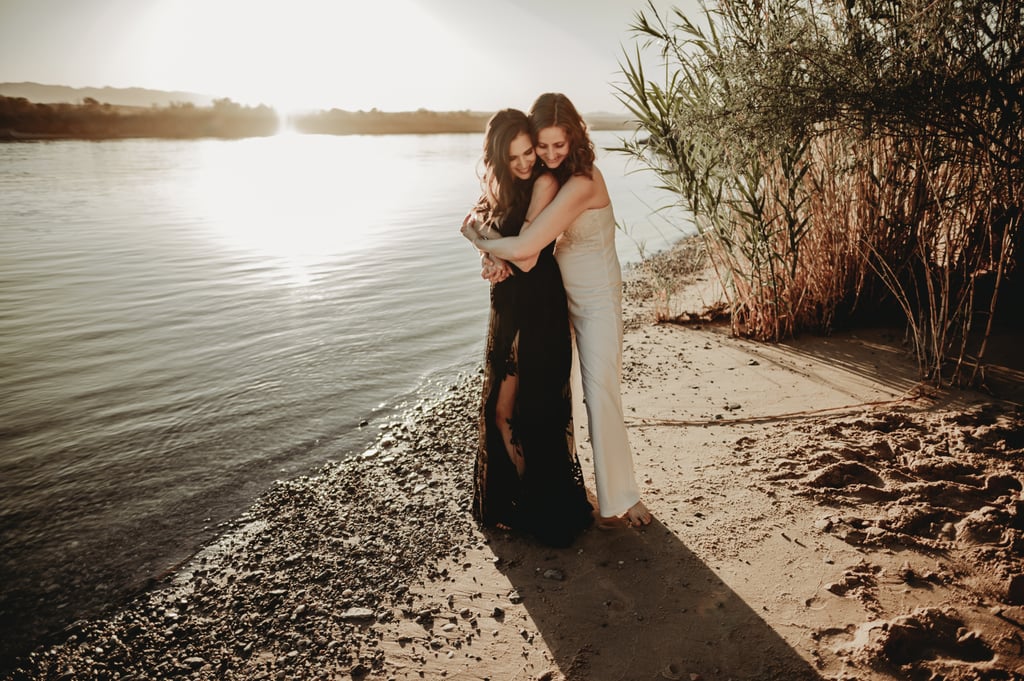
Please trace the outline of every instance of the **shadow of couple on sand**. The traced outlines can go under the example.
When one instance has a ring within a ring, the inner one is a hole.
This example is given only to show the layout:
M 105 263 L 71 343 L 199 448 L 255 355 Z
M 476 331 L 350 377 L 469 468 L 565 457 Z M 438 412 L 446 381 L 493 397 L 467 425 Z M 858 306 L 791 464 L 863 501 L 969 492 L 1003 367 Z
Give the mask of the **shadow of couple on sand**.
M 592 527 L 568 549 L 551 549 L 523 539 L 496 532 L 488 533 L 498 568 L 510 580 L 567 681 L 659 681 L 665 679 L 713 681 L 802 681 L 822 678 L 812 667 L 668 528 L 656 519 L 640 530 L 626 528 L 607 530 Z

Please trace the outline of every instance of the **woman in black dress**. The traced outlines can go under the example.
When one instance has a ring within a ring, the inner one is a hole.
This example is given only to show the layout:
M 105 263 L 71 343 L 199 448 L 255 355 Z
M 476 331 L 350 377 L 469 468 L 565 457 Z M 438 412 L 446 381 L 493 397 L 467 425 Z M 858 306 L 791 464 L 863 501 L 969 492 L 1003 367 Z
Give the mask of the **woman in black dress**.
M 492 287 L 480 423 L 480 444 L 474 472 L 474 516 L 485 525 L 523 531 L 552 546 L 567 546 L 593 519 L 574 443 L 571 395 L 569 386 L 572 354 L 567 300 L 551 243 L 530 259 L 508 263 L 514 274 Z M 463 233 L 491 238 L 517 235 L 558 192 L 557 180 L 547 172 L 535 174 L 536 160 L 530 122 L 523 112 L 508 108 L 495 114 L 488 123 L 484 141 L 483 195 L 463 226 Z

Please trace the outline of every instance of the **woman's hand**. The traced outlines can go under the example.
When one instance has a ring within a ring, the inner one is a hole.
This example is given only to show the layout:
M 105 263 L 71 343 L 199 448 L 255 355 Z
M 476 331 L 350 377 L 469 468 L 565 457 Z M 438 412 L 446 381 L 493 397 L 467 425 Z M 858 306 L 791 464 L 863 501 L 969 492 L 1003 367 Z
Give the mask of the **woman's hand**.
M 460 231 L 464 237 L 471 241 L 475 246 L 480 239 L 479 226 L 476 215 L 470 212 L 463 221 Z
M 490 256 L 484 252 L 481 256 L 481 277 L 487 280 L 492 284 L 500 283 L 509 277 L 512 273 L 511 269 L 507 263 L 501 259 Z
M 512 275 L 512 270 L 506 261 L 492 256 L 481 250 L 481 277 L 487 280 L 492 284 L 500 283 Z M 481 233 L 481 225 L 476 214 L 470 213 L 463 221 L 460 232 L 478 248 L 487 240 Z

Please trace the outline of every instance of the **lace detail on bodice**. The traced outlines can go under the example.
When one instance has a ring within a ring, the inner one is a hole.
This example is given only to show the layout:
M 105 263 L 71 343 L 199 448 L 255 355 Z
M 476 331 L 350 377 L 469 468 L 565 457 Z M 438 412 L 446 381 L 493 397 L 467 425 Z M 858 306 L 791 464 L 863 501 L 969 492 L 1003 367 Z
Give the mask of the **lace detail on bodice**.
M 614 242 L 614 235 L 615 221 L 613 208 L 610 204 L 602 208 L 585 210 L 563 233 L 558 240 L 558 247 L 562 249 L 568 248 L 577 249 L 599 249 L 604 247 L 610 238 Z

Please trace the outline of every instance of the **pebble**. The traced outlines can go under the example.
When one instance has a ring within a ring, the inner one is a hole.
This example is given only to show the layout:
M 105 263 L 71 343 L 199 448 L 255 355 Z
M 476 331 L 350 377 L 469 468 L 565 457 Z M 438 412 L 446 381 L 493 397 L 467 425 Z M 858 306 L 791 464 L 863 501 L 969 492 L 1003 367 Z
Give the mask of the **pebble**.
M 670 663 L 662 670 L 660 676 L 669 681 L 679 681 L 682 677 L 682 672 L 676 664 Z
M 422 407 L 409 423 L 392 422 L 382 428 L 376 445 L 339 463 L 327 463 L 316 474 L 277 482 L 246 513 L 246 523 L 233 523 L 216 545 L 159 588 L 144 593 L 108 616 L 77 622 L 60 641 L 16 662 L 17 678 L 59 678 L 53 670 L 67 670 L 69 680 L 90 670 L 107 678 L 143 678 L 187 676 L 212 665 L 211 678 L 313 678 L 328 658 L 348 663 L 351 677 L 360 679 L 383 670 L 385 657 L 378 644 L 383 634 L 371 625 L 391 619 L 407 605 L 407 595 L 415 580 L 433 576 L 438 562 L 463 555 L 474 524 L 466 507 L 450 502 L 471 495 L 472 461 L 464 455 L 477 445 L 478 378 L 466 376 L 439 400 Z M 407 478 L 418 494 L 409 497 L 395 482 Z M 427 481 L 437 494 L 423 495 Z
M 476 447 L 479 375 L 473 374 L 409 426 L 395 422 L 382 427 L 379 437 L 392 443 L 387 456 L 354 456 L 340 463 L 329 463 L 313 475 L 276 484 L 254 505 L 245 522 L 232 530 L 223 552 L 204 554 L 202 574 L 186 571 L 105 616 L 79 621 L 54 642 L 15 662 L 14 678 L 157 678 L 182 677 L 267 679 L 314 678 L 328 665 L 342 679 L 346 669 L 353 679 L 388 678 L 378 622 L 414 617 L 414 586 L 425 575 L 440 576 L 436 566 L 443 560 L 461 564 L 474 533 L 467 507 L 456 500 L 472 498 L 472 458 L 465 455 Z M 471 638 L 433 639 L 428 627 L 406 641 L 406 650 L 425 670 L 431 648 L 447 652 Z M 477 617 L 490 611 L 496 647 L 503 632 L 518 631 L 529 642 L 536 635 L 521 627 L 518 613 L 504 625 L 505 608 L 482 608 Z M 456 631 L 441 604 L 419 612 L 424 623 L 445 622 L 440 631 Z M 1014 600 L 1024 600 L 1024 577 L 1016 573 L 1004 582 L 1004 594 Z M 661 678 L 700 681 L 701 675 L 670 664 L 661 671 Z M 552 568 L 539 572 L 544 579 L 565 580 L 565 572 Z M 939 574 L 922 571 L 921 579 L 951 580 L 945 567 Z M 1012 487 L 1009 479 L 993 478 L 986 484 L 997 489 Z M 859 541 L 871 531 L 865 522 L 849 535 Z M 514 589 L 502 595 L 512 604 L 522 603 L 520 592 Z M 831 527 L 838 532 L 852 526 L 836 516 Z M 450 609 L 450 616 L 473 617 L 471 609 Z M 1024 507 L 1017 506 L 1010 522 L 1020 522 Z M 949 523 L 942 531 L 955 539 L 956 527 Z M 428 478 L 438 491 L 423 495 Z M 485 634 L 474 626 L 478 643 Z M 840 583 L 827 587 L 841 593 Z M 274 666 L 280 657 L 288 666 Z

